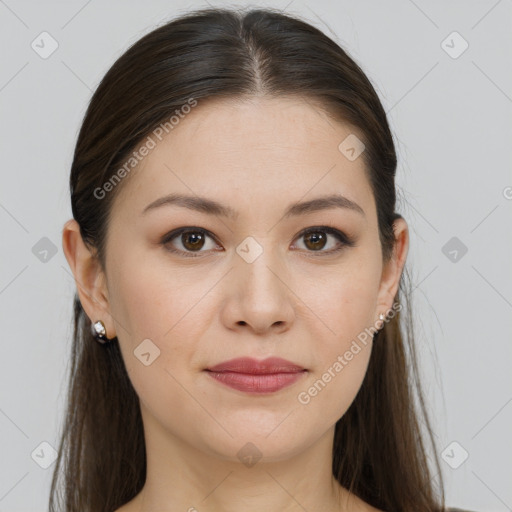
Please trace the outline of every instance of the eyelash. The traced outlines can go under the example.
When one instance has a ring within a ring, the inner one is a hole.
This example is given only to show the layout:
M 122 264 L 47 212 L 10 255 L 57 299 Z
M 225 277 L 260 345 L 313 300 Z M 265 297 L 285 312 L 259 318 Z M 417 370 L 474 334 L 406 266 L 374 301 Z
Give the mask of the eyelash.
M 319 250 L 318 251 L 306 250 L 306 252 L 321 256 L 328 255 L 332 255 L 339 252 L 347 247 L 355 247 L 355 241 L 344 233 L 334 228 L 327 226 L 314 226 L 303 231 L 295 238 L 301 238 L 311 233 L 324 232 L 332 235 L 336 237 L 340 243 L 339 247 L 327 251 Z M 184 233 L 200 233 L 209 236 L 217 243 L 218 243 L 213 235 L 207 230 L 201 228 L 191 227 L 187 227 L 185 228 L 179 228 L 168 233 L 162 238 L 161 243 L 165 247 L 167 251 L 187 257 L 202 257 L 201 252 L 205 253 L 206 251 L 198 251 L 195 253 L 191 251 L 183 251 L 168 246 L 173 239 Z

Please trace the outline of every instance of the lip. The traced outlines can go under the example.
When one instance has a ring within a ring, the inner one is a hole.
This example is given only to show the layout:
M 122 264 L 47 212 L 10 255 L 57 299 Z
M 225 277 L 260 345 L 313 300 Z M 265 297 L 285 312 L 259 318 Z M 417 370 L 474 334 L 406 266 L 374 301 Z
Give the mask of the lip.
M 256 393 L 268 393 L 277 391 L 294 383 L 307 373 L 307 370 L 301 366 L 281 358 L 273 357 L 260 361 L 252 358 L 244 357 L 227 361 L 211 367 L 205 370 L 212 378 L 225 385 L 243 392 Z
M 215 372 L 233 372 L 259 375 L 264 374 L 287 373 L 295 373 L 305 370 L 302 366 L 281 358 L 275 357 L 270 357 L 261 361 L 253 358 L 245 357 L 241 357 L 224 362 L 208 368 L 207 370 Z

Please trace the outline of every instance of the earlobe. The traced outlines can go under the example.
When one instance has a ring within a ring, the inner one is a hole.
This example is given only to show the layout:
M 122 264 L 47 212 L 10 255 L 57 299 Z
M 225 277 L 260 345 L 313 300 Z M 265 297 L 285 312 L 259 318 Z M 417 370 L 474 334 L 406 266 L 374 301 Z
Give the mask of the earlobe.
M 409 234 L 407 222 L 402 217 L 394 221 L 395 243 L 392 256 L 388 262 L 383 267 L 379 293 L 377 314 L 383 312 L 384 314 L 392 308 L 395 297 L 398 290 L 402 273 L 407 257 L 409 245 Z
M 81 304 L 92 323 L 101 320 L 105 323 L 108 338 L 115 337 L 115 328 L 111 317 L 106 286 L 105 275 L 98 259 L 85 244 L 80 233 L 80 227 L 75 219 L 71 219 L 65 223 L 62 233 L 62 244 L 64 253 L 73 274 Z

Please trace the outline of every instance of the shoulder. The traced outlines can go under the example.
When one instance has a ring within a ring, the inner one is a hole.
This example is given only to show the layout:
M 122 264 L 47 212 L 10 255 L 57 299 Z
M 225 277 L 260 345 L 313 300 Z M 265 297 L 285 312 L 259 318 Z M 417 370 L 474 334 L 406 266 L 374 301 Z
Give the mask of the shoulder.
M 448 507 L 447 512 L 475 512 L 466 509 L 454 508 L 449 508 Z

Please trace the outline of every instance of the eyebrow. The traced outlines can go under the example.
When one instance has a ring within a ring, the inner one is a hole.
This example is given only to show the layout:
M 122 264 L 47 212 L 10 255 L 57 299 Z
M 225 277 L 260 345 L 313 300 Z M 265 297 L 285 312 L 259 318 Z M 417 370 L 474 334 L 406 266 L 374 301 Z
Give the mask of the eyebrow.
M 181 194 L 169 194 L 154 201 L 145 207 L 141 214 L 144 215 L 150 211 L 163 206 L 175 205 L 208 214 L 233 219 L 238 216 L 238 212 L 230 207 L 210 199 L 198 196 L 192 196 Z M 364 210 L 355 202 L 342 195 L 337 194 L 333 194 L 303 202 L 291 204 L 287 209 L 283 217 L 288 218 L 334 208 L 339 208 L 351 210 L 360 214 L 365 217 Z

